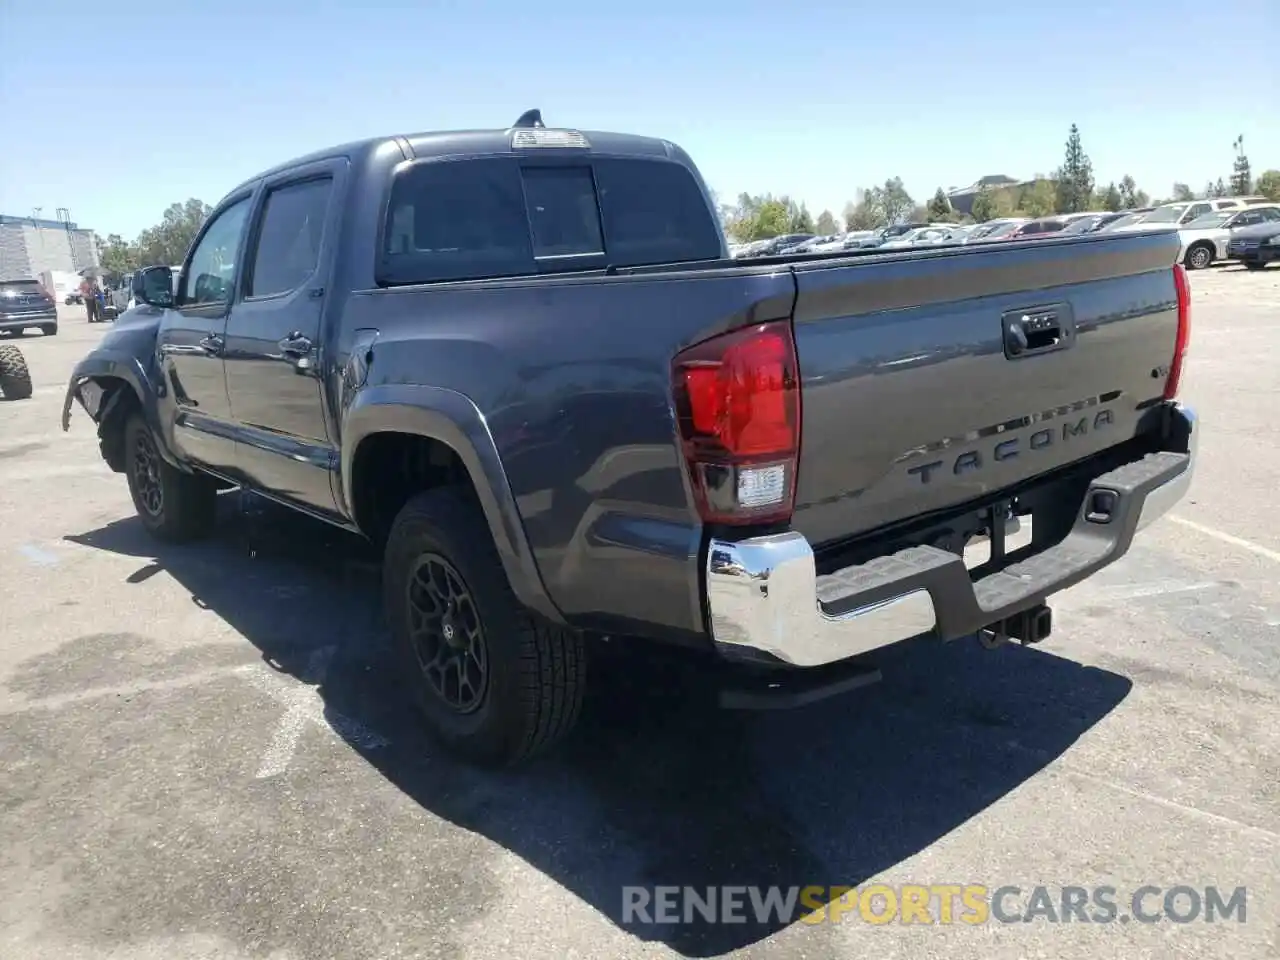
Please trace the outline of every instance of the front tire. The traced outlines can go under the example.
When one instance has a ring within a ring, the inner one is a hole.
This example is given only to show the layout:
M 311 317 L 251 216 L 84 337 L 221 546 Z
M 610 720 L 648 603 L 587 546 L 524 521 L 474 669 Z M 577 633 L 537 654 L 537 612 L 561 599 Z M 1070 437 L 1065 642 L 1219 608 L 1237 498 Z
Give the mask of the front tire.
M 184 473 L 171 465 L 161 457 L 153 434 L 140 413 L 134 412 L 125 425 L 125 470 L 131 495 L 139 518 L 150 534 L 160 540 L 175 543 L 190 541 L 207 535 L 212 528 L 216 513 L 216 487 L 213 481 L 201 475 Z
M 1268 265 L 1264 262 L 1254 261 L 1244 261 L 1244 264 L 1247 269 L 1253 271 L 1263 270 Z
M 1185 266 L 1190 270 L 1206 269 L 1213 263 L 1214 253 L 1213 248 L 1206 244 L 1195 244 L 1188 251 L 1184 259 Z
M 470 761 L 488 765 L 509 765 L 546 750 L 571 730 L 580 712 L 585 684 L 585 653 L 581 634 L 540 620 L 519 603 L 510 587 L 483 514 L 475 503 L 453 488 L 443 488 L 416 495 L 402 508 L 391 528 L 384 553 L 384 605 L 394 642 L 417 705 L 432 735 L 448 749 Z

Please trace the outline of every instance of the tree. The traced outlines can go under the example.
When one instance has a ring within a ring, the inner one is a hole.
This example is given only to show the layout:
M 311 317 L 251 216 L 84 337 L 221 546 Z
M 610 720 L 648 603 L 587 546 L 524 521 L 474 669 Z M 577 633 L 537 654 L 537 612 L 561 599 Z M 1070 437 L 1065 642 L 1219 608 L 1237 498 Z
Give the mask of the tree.
M 1032 184 L 1023 188 L 1018 198 L 1017 212 L 1024 216 L 1035 218 L 1048 216 L 1054 212 L 1060 202 L 1059 185 L 1052 181 L 1038 177 Z
M 104 272 L 116 275 L 132 272 L 144 266 L 182 264 L 192 242 L 211 212 L 211 208 L 200 200 L 193 198 L 185 202 L 171 204 L 164 212 L 160 223 L 142 231 L 134 242 L 130 243 L 117 234 L 109 234 L 105 240 L 95 233 L 94 238 L 99 254 L 99 261 Z
M 950 221 L 954 216 L 954 211 L 943 190 L 940 186 L 927 204 L 927 212 L 929 220 L 933 222 Z
M 769 198 L 759 208 L 756 215 L 756 227 L 754 239 L 759 239 L 780 236 L 790 231 L 791 221 L 790 213 L 785 202 Z
M 136 246 L 128 243 L 119 234 L 109 234 L 104 241 L 95 234 L 95 239 L 98 244 L 100 265 L 104 272 L 115 275 L 130 273 L 141 267 Z
M 878 226 L 892 225 L 906 220 L 916 204 L 906 190 L 900 178 L 894 177 L 885 181 L 883 185 L 866 189 L 863 199 L 874 214 Z
M 995 208 L 994 218 L 1006 218 L 1014 216 L 1017 212 L 1022 193 L 1022 188 L 1001 188 L 993 191 L 994 204 Z
M 1121 197 L 1122 209 L 1131 209 L 1140 205 L 1136 201 L 1137 189 L 1136 182 L 1132 176 L 1126 173 L 1123 177 L 1119 185 L 1119 189 Z
M 745 242 L 779 236 L 790 232 L 792 217 L 797 208 L 788 198 L 774 198 L 771 194 L 753 196 L 744 192 L 739 195 L 736 206 L 730 213 L 730 220 L 726 232 L 738 240 Z
M 991 190 L 986 186 L 982 186 L 972 202 L 971 215 L 976 222 L 983 223 L 996 217 L 996 199 Z
M 1280 170 L 1270 169 L 1260 174 L 1256 183 L 1256 189 L 1258 193 L 1265 196 L 1271 201 L 1280 202 Z
M 1105 191 L 1099 191 L 1100 195 L 1097 201 L 1097 206 L 1108 211 L 1115 212 L 1119 211 L 1124 208 L 1124 199 L 1120 190 L 1114 182 L 1109 183 Z
M 905 189 L 900 178 L 895 177 L 886 180 L 884 185 L 858 190 L 855 201 L 845 205 L 844 217 L 847 230 L 873 230 L 904 221 L 911 216 L 915 203 Z
M 1222 198 L 1228 196 L 1229 192 L 1226 184 L 1221 177 L 1215 182 L 1207 182 L 1204 193 L 1204 198 Z
M 1245 196 L 1250 194 L 1252 189 L 1252 179 L 1250 163 L 1243 147 L 1243 134 L 1237 137 L 1233 144 L 1236 153 L 1231 180 L 1231 191 L 1234 196 Z
M 175 203 L 165 209 L 161 223 L 142 232 L 137 241 L 141 265 L 170 264 L 181 263 L 200 228 L 211 212 L 211 207 L 199 200 L 191 197 L 185 204 Z
M 1174 182 L 1172 189 L 1172 200 L 1176 202 L 1187 202 L 1195 199 L 1194 193 L 1187 184 L 1179 182 Z
M 824 236 L 828 236 L 837 232 L 837 225 L 833 214 L 828 209 L 824 209 L 819 215 L 816 221 L 815 228 L 817 233 Z
M 1083 150 L 1080 134 L 1077 125 L 1073 123 L 1070 128 L 1063 164 L 1056 173 L 1056 210 L 1061 213 L 1080 212 L 1088 209 L 1095 188 L 1091 161 Z
M 1120 209 L 1133 209 L 1148 206 L 1150 202 L 1150 198 L 1146 193 L 1138 188 L 1132 176 L 1125 174 L 1119 186 L 1122 204 Z
M 879 211 L 873 208 L 865 190 L 859 190 L 856 195 L 856 199 L 846 204 L 843 213 L 846 231 L 853 231 L 874 230 L 885 225 L 881 219 Z
M 722 230 L 728 233 L 736 212 L 733 206 L 722 201 L 718 193 L 713 188 L 710 192 L 713 205 L 721 225 Z
M 815 230 L 813 219 L 804 203 L 797 204 L 789 198 L 785 198 L 784 202 L 787 207 L 789 228 L 787 232 L 813 234 Z
M 772 238 L 791 232 L 792 219 L 798 208 L 787 198 L 776 198 L 770 194 L 754 196 L 744 193 L 739 196 L 738 204 L 728 231 L 732 236 L 741 241 L 749 241 Z

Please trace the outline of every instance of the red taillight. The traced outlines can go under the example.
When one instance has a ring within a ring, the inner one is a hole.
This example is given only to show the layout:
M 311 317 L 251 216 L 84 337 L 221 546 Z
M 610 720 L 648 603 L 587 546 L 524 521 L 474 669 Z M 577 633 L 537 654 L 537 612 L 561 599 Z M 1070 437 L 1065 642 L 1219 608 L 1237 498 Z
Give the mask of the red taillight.
M 800 396 L 796 350 L 789 321 L 777 321 L 734 331 L 690 347 L 676 357 L 673 370 L 674 390 L 682 444 L 700 514 L 707 523 L 748 524 L 772 522 L 789 518 L 793 509 L 800 430 Z
M 1170 365 L 1163 396 L 1167 400 L 1175 399 L 1179 389 L 1185 356 L 1189 346 L 1190 328 L 1190 308 L 1191 294 L 1186 269 L 1182 264 L 1174 264 L 1174 278 L 1177 302 L 1177 328 L 1174 354 Z

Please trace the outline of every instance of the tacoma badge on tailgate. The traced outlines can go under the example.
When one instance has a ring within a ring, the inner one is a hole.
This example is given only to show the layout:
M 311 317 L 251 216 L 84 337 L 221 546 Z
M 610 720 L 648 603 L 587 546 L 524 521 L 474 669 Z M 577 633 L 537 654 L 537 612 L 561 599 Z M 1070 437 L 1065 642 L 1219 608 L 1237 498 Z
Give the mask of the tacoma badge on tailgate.
M 957 476 L 983 468 L 990 462 L 1003 462 L 1017 457 L 1024 451 L 1041 451 L 1106 428 L 1114 424 L 1114 415 L 1110 409 L 1104 408 L 1094 412 L 1063 421 L 1060 426 L 1044 426 L 1028 435 L 998 439 L 985 449 L 970 449 L 955 456 L 951 463 L 951 473 Z M 939 459 L 908 468 L 906 473 L 919 477 L 921 484 L 930 484 L 934 471 L 947 465 L 948 461 Z

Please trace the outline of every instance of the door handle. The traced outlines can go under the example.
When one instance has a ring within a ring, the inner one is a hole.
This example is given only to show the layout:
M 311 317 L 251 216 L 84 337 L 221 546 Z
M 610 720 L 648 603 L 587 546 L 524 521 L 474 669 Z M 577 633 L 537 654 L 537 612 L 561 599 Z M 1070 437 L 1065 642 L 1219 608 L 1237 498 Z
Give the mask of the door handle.
M 220 354 L 224 347 L 225 343 L 223 338 L 216 334 L 211 334 L 198 341 L 198 346 L 204 351 L 209 354 L 214 355 Z
M 1002 319 L 1005 354 L 1011 360 L 1067 348 L 1071 345 L 1074 325 L 1069 307 L 1062 305 L 1024 310 L 1017 310 L 1007 313 Z
M 293 357 L 302 357 L 310 353 L 313 347 L 312 341 L 300 333 L 295 332 L 278 341 L 278 347 L 283 354 Z

